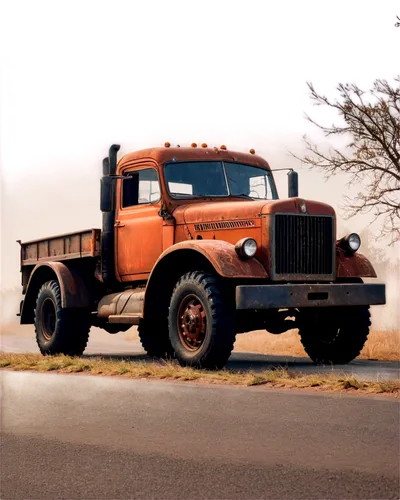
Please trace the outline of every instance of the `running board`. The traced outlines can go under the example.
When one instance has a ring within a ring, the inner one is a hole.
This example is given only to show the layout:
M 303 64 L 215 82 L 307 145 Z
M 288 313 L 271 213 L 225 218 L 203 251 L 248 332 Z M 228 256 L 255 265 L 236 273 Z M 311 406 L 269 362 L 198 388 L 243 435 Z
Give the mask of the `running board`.
M 126 324 L 139 325 L 140 320 L 142 316 L 131 314 L 124 314 L 120 315 L 110 315 L 108 318 L 108 323 L 119 324 Z
M 125 291 L 104 296 L 100 301 L 97 308 L 97 313 L 99 320 L 112 324 L 125 324 L 138 325 L 140 320 L 143 316 L 144 296 L 145 292 L 143 287 L 138 288 L 125 290 Z

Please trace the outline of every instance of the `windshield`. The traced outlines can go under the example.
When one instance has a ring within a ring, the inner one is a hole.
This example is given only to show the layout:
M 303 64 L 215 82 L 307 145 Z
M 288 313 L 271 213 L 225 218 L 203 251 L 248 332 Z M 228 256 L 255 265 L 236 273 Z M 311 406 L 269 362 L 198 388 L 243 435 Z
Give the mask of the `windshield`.
M 206 161 L 196 162 L 190 162 L 168 163 L 165 167 L 165 179 L 170 193 L 173 198 L 212 197 L 223 197 L 234 196 L 255 199 L 277 199 L 271 181 L 271 174 L 265 169 L 244 164 L 215 161 Z

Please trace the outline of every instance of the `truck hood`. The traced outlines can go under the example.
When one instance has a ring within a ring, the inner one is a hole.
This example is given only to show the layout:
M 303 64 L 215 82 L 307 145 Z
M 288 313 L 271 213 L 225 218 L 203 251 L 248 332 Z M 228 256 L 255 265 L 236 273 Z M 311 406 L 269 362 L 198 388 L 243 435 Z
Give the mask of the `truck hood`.
M 303 213 L 315 215 L 333 215 L 334 211 L 332 207 L 324 203 L 298 198 L 291 198 L 289 199 L 265 201 L 267 200 L 245 200 L 231 199 L 227 201 L 198 202 L 179 206 L 173 213 L 177 224 L 186 224 L 216 221 L 242 219 L 255 219 L 265 215 L 276 213 Z

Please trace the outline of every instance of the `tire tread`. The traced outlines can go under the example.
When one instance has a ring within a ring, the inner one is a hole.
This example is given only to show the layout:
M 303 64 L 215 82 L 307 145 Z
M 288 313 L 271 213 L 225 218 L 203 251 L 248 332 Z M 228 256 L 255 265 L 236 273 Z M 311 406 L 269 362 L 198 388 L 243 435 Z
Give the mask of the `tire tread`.
M 318 333 L 323 326 L 318 323 L 314 324 L 308 323 L 299 328 L 300 339 L 305 351 L 316 364 L 346 364 L 358 357 L 366 342 L 369 334 L 369 328 L 371 324 L 369 306 L 364 307 L 352 307 L 343 313 L 342 322 L 336 337 L 330 344 L 325 344 L 318 340 Z
M 181 287 L 185 285 L 196 285 L 201 288 L 204 292 L 210 308 L 212 325 L 211 328 L 211 338 L 208 350 L 200 359 L 186 360 L 176 352 L 177 357 L 181 364 L 188 365 L 198 368 L 219 369 L 225 365 L 234 347 L 235 339 L 234 311 L 226 290 L 220 280 L 214 275 L 210 273 L 198 270 L 189 272 L 183 275 L 176 284 L 172 296 L 171 303 Z M 171 332 L 174 322 L 170 320 L 170 335 L 176 335 L 176 332 Z
M 90 322 L 86 311 L 82 311 L 74 309 L 68 309 L 62 308 L 60 285 L 56 280 L 51 280 L 43 284 L 38 293 L 34 313 L 35 336 L 38 347 L 43 355 L 53 355 L 62 354 L 74 356 L 78 356 L 82 355 L 88 343 L 90 327 Z M 47 344 L 42 341 L 39 322 L 40 320 L 37 313 L 40 299 L 45 294 L 49 295 L 55 303 L 56 315 L 56 329 L 55 338 Z

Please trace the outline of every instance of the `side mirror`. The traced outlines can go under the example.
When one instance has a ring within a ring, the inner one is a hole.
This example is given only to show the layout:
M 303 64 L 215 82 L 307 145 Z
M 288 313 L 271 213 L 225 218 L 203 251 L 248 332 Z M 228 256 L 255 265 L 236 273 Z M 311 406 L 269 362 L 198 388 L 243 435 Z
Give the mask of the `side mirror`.
M 102 212 L 111 212 L 114 207 L 114 178 L 107 176 L 103 176 L 101 179 L 100 208 Z
M 292 170 L 288 173 L 288 197 L 290 198 L 294 197 L 298 197 L 298 173 Z

